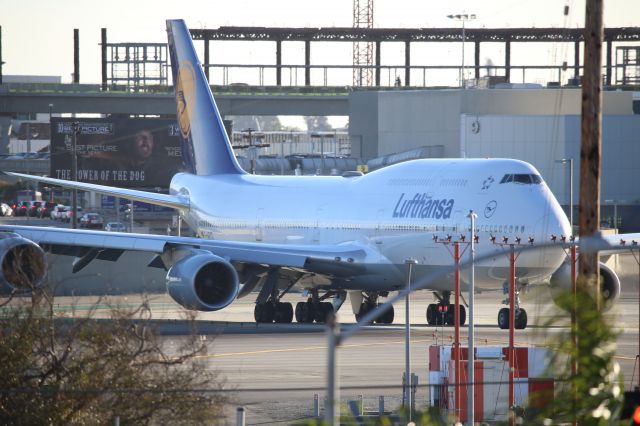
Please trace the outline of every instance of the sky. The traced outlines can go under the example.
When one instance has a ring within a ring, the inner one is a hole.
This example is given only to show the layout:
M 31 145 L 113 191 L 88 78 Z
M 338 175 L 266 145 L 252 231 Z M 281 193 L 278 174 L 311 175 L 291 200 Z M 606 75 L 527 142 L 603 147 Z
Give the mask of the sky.
M 73 30 L 78 27 L 80 35 L 80 83 L 100 83 L 100 30 L 107 27 L 108 42 L 166 42 L 165 19 L 183 18 L 190 28 L 217 28 L 221 26 L 308 27 L 352 27 L 353 0 L 184 0 L 180 1 L 148 0 L 111 0 L 100 2 L 89 0 L 0 0 L 0 25 L 2 29 L 2 43 L 3 75 L 48 75 L 61 76 L 63 82 L 70 82 L 73 69 Z M 569 27 L 574 28 L 584 26 L 585 0 L 453 0 L 445 1 L 423 0 L 374 0 L 374 27 L 383 28 L 461 28 L 461 23 L 448 19 L 446 15 L 464 12 L 476 14 L 476 20 L 465 23 L 468 28 Z M 213 42 L 211 46 L 211 62 L 219 64 L 246 63 L 275 64 L 275 42 Z M 566 59 L 570 65 L 573 60 L 573 46 L 546 43 L 528 43 L 525 47 L 512 46 L 512 64 L 560 64 Z M 413 65 L 460 65 L 462 54 L 460 43 L 413 43 L 411 58 Z M 605 0 L 605 27 L 640 26 L 640 0 Z M 350 64 L 352 55 L 350 43 L 312 43 L 312 64 Z M 257 71 L 236 70 L 223 82 L 221 72 L 212 71 L 211 84 L 236 83 L 257 84 Z M 400 65 L 404 63 L 404 43 L 384 43 L 381 50 L 383 65 Z M 304 64 L 303 42 L 283 43 L 283 64 Z M 503 64 L 504 52 L 502 43 L 482 43 L 481 62 Z M 344 85 L 345 75 L 330 75 L 328 84 Z M 473 62 L 473 49 L 468 44 L 464 58 L 468 65 Z M 448 72 L 449 84 L 456 85 L 456 76 Z M 292 73 L 283 77 L 286 83 L 297 77 Z M 382 80 L 396 80 L 393 71 Z M 526 76 L 534 80 L 554 77 L 542 76 Z M 564 5 L 569 5 L 569 16 L 563 15 Z M 304 78 L 303 73 L 298 73 L 298 82 Z M 202 52 L 202 42 L 195 47 Z

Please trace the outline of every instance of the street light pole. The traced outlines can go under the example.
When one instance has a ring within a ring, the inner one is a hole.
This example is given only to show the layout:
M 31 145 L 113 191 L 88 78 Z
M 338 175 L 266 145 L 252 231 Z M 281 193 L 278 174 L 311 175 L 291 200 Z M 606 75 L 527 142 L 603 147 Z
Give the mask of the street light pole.
M 462 22 L 462 61 L 459 80 L 460 80 L 460 84 L 463 89 L 465 88 L 464 80 L 465 58 L 465 42 L 466 38 L 465 25 L 466 20 L 476 20 L 476 14 L 468 14 L 464 13 L 462 14 L 453 14 L 447 15 L 448 18 L 454 20 Z
M 471 210 L 467 216 L 470 220 L 470 235 L 469 239 L 470 245 L 469 261 L 470 265 L 469 274 L 469 289 L 468 293 L 469 309 L 468 344 L 468 378 L 469 382 L 468 386 L 467 411 L 467 424 L 474 425 L 474 370 L 475 364 L 474 329 L 474 303 L 475 281 L 475 268 L 474 264 L 475 256 L 474 233 L 476 214 Z
M 410 300 L 411 282 L 412 266 L 418 263 L 417 260 L 409 258 L 404 261 L 407 266 L 406 294 L 405 301 L 405 381 L 404 393 L 406 405 L 408 412 L 408 417 L 410 423 L 412 420 L 413 402 L 411 398 L 411 366 L 410 343 Z
M 557 163 L 564 164 L 569 164 L 569 212 L 570 220 L 571 234 L 574 235 L 573 226 L 573 185 L 573 158 L 564 158 L 556 161 Z

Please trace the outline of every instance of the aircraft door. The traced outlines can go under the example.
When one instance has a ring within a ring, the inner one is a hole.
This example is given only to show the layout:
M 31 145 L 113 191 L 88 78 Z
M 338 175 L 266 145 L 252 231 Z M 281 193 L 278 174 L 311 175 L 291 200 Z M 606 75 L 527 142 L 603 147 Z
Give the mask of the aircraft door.
M 323 222 L 325 221 L 324 212 L 324 206 L 317 207 L 313 231 L 312 240 L 313 243 L 320 243 L 322 236 L 322 227 L 327 225 Z
M 264 212 L 264 208 L 258 208 L 257 210 L 255 224 L 255 241 L 260 242 L 262 242 L 264 237 L 263 232 Z

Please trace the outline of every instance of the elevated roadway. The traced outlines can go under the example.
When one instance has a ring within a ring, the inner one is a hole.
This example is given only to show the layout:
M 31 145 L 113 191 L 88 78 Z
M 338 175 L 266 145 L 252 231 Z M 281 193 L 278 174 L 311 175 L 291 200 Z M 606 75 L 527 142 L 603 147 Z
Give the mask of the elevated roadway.
M 0 114 L 33 113 L 50 113 L 50 104 L 52 113 L 93 113 L 98 114 L 175 115 L 175 103 L 172 92 L 172 87 L 158 87 L 156 91 L 140 92 L 114 91 L 101 91 L 99 85 L 72 84 L 28 84 L 6 83 L 0 85 Z M 343 88 L 338 89 L 322 87 L 312 89 L 296 90 L 279 87 L 229 87 L 223 91 L 217 87 L 212 87 L 217 103 L 222 115 L 280 115 L 335 116 L 348 115 L 348 92 Z

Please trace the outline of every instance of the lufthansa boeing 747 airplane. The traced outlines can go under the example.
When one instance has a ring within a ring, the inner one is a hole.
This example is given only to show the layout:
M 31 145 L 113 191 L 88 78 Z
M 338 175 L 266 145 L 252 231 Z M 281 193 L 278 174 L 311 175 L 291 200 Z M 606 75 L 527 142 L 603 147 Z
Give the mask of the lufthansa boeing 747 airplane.
M 323 322 L 329 310 L 338 310 L 349 294 L 356 320 L 378 304 L 378 299 L 406 286 L 406 259 L 416 259 L 412 277 L 414 281 L 438 271 L 450 270 L 454 260 L 441 241 L 466 235 L 470 241 L 469 211 L 478 212 L 473 238 L 477 239 L 476 257 L 494 255 L 476 264 L 475 281 L 478 290 L 501 290 L 509 275 L 509 262 L 502 246 L 490 243 L 491 238 L 528 241 L 548 241 L 552 235 L 567 239 L 571 234 L 569 221 L 538 171 L 531 164 L 511 159 L 426 159 L 405 162 L 362 175 L 298 177 L 294 176 L 259 176 L 245 173 L 238 164 L 185 23 L 181 20 L 168 20 L 167 27 L 184 169 L 172 178 L 169 195 L 14 173 L 7 174 L 44 183 L 93 192 L 174 208 L 197 234 L 197 238 L 61 229 L 49 227 L 2 226 L 0 243 L 1 283 L 17 291 L 44 284 L 46 268 L 38 264 L 23 265 L 23 275 L 14 270 L 25 252 L 46 259 L 43 250 L 74 256 L 73 271 L 77 272 L 95 259 L 116 261 L 125 251 L 138 250 L 156 254 L 148 266 L 165 268 L 168 293 L 177 303 L 191 310 L 212 311 L 223 309 L 239 297 L 249 296 L 256 289 L 255 321 L 264 322 Z M 564 249 L 560 244 L 520 253 L 517 263 L 517 288 L 563 276 Z M 427 306 L 427 323 L 454 323 L 453 308 L 443 317 L 437 314 L 439 307 L 451 307 L 450 297 L 453 291 L 453 273 L 444 275 L 426 285 L 438 301 Z M 619 293 L 619 281 L 615 273 L 603 265 L 601 269 L 606 296 L 614 299 Z M 293 286 L 308 290 L 309 298 L 294 306 L 280 300 Z M 517 304 L 516 328 L 526 328 L 526 312 Z M 381 323 L 393 322 L 393 310 L 388 311 L 376 320 Z M 499 314 L 498 326 L 508 328 L 508 315 Z M 465 323 L 465 310 L 461 308 L 461 324 Z M 463 277 L 461 287 L 468 288 Z

